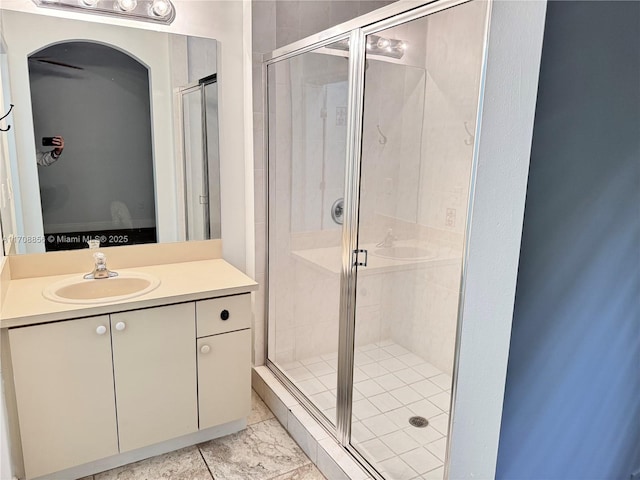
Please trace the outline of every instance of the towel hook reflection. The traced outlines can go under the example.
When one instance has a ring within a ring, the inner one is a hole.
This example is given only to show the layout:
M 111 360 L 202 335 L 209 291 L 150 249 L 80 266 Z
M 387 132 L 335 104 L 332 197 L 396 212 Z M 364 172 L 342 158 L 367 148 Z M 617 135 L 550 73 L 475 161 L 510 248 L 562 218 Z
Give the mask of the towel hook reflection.
M 11 112 L 14 106 L 13 104 L 10 104 L 10 107 L 8 111 L 4 116 L 0 117 L 0 121 L 6 118 Z M 4 128 L 0 127 L 0 131 L 1 131 L 5 132 L 10 130 L 11 126 L 12 125 L 8 125 L 7 128 Z
M 469 130 L 467 121 L 464 122 L 464 127 L 466 132 L 469 136 L 470 137 L 464 140 L 465 145 L 472 145 L 474 140 L 474 134 Z
M 387 142 L 387 138 L 383 133 L 380 128 L 380 126 L 378 123 L 377 128 L 377 129 L 380 135 L 379 143 L 384 146 Z

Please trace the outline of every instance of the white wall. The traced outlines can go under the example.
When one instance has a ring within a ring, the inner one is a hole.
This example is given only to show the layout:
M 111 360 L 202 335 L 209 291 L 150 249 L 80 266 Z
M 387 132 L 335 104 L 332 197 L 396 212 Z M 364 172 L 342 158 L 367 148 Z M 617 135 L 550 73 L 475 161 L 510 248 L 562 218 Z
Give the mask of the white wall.
M 11 465 L 8 441 L 7 413 L 4 398 L 4 383 L 2 379 L 2 367 L 0 364 L 0 479 L 4 480 L 12 477 L 13 470 Z M 1 153 L 3 157 L 0 161 L 0 165 L 2 176 L 0 179 L 0 184 L 7 185 L 6 180 L 7 180 L 5 162 L 8 161 L 8 151 L 3 140 L 1 146 Z M 4 62 L 5 64 L 4 41 L 0 36 L 2 45 L 0 45 L 1 52 L 0 53 L 3 56 L 1 73 L 2 75 L 0 86 L 4 84 L 5 75 Z M 0 250 L 0 271 L 1 273 L 7 260 L 4 254 L 4 250 Z M 0 238 L 2 238 L 4 243 L 4 235 L 2 227 L 2 222 L 0 222 Z M 4 98 L 0 97 L 0 105 L 4 106 Z M 2 10 L 0 10 L 0 25 L 2 21 Z M 0 309 L 2 301 L 1 294 L 0 294 Z M 6 200 L 0 198 L 0 203 Z M 13 224 L 13 218 L 11 218 L 11 224 Z
M 177 12 L 176 18 L 171 26 L 158 26 L 139 22 L 50 10 L 39 9 L 30 0 L 3 0 L 2 9 L 44 14 L 59 18 L 74 18 L 101 24 L 112 24 L 179 34 L 214 38 L 218 40 L 219 105 L 220 119 L 221 201 L 223 252 L 224 258 L 239 269 L 246 270 L 249 257 L 252 265 L 253 253 L 247 254 L 247 245 L 253 246 L 253 234 L 246 226 L 254 223 L 252 195 L 245 188 L 253 183 L 253 160 L 251 148 L 244 148 L 252 145 L 251 130 L 252 121 L 247 112 L 251 104 L 251 36 L 245 16 L 250 16 L 250 9 L 244 1 L 204 0 L 174 0 Z M 9 444 L 4 431 L 0 430 L 0 475 L 2 480 L 10 478 L 12 469 L 6 461 Z M 4 410 L 4 399 L 3 395 L 0 410 Z M 247 196 L 252 201 L 247 203 Z
M 16 242 L 10 240 L 22 228 L 18 223 L 21 218 L 21 202 L 15 198 L 14 190 L 17 183 L 17 174 L 12 167 L 12 162 L 15 162 L 15 129 L 12 125 L 14 116 L 8 115 L 2 122 L 3 128 L 11 127 L 0 136 L 0 217 L 4 226 L 4 233 L 3 242 L 4 252 L 11 253 L 16 253 Z M 0 110 L 3 115 L 8 112 L 11 102 L 10 80 L 8 70 L 8 60 L 4 38 L 0 33 L 0 83 L 3 93 L 0 97 Z M 0 23 L 1 21 L 1 9 L 0 11 Z
M 477 163 L 475 185 L 471 195 L 472 201 L 471 220 L 467 243 L 466 283 L 464 289 L 462 330 L 460 335 L 458 376 L 452 413 L 453 423 L 450 435 L 450 457 L 449 479 L 487 479 L 495 477 L 497 455 L 515 291 L 527 181 L 546 7 L 546 1 L 499 1 L 493 2 L 490 24 L 484 96 L 481 106 L 480 135 L 476 140 Z

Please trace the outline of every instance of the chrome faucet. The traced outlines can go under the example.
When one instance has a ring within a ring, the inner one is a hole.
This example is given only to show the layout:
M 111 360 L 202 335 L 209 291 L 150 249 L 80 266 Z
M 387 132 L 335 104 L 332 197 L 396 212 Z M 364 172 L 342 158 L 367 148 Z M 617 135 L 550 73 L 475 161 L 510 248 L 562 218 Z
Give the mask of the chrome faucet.
M 390 227 L 387 231 L 384 239 L 375 246 L 380 247 L 393 247 L 394 243 L 398 238 L 394 235 L 393 236 L 393 232 L 391 228 Z
M 94 270 L 90 273 L 83 276 L 86 279 L 102 279 L 107 278 L 114 277 L 119 274 L 108 270 L 106 264 L 106 257 L 102 252 L 97 252 L 93 254 L 95 262 Z

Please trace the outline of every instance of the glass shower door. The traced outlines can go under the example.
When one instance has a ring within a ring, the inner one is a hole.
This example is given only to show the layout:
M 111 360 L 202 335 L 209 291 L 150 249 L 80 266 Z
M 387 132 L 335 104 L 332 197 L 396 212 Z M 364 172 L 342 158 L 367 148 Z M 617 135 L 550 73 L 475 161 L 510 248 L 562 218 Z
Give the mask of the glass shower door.
M 347 115 L 348 45 L 344 42 L 339 50 L 322 47 L 268 64 L 267 71 L 269 170 L 269 247 L 268 251 L 269 301 L 268 359 L 304 396 L 324 417 L 329 424 L 336 425 L 336 399 L 343 209 L 347 131 Z
M 204 122 L 205 138 L 204 142 L 205 150 L 205 163 L 207 172 L 207 195 L 206 224 L 208 224 L 208 238 L 221 238 L 220 199 L 220 184 L 219 175 L 220 169 L 219 140 L 218 107 L 218 98 L 217 77 L 215 74 L 200 81 L 202 90 L 204 110 Z
M 185 206 L 186 240 L 201 240 L 208 239 L 208 198 L 207 167 L 205 157 L 205 135 L 204 130 L 205 126 L 202 89 L 200 85 L 182 91 L 182 105 L 184 146 Z
M 219 140 L 217 76 L 213 74 L 200 80 L 197 85 L 183 89 L 180 93 L 181 97 L 185 190 L 185 234 L 187 240 L 203 240 L 221 237 L 220 217 Z
M 352 404 L 351 445 L 386 479 L 443 478 L 447 443 L 465 235 L 485 32 L 486 3 L 473 1 L 383 30 L 368 30 L 366 40 L 358 228 L 358 249 L 366 251 L 366 266 L 357 266 Z

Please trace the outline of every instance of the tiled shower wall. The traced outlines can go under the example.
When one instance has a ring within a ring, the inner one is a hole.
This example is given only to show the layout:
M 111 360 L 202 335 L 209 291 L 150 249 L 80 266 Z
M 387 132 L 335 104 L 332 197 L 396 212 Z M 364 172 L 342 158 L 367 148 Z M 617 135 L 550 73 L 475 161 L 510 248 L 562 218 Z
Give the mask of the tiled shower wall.
M 366 92 L 365 101 L 363 172 L 373 174 L 374 179 L 362 178 L 370 185 L 393 185 L 392 196 L 383 188 L 363 189 L 365 205 L 375 205 L 375 211 L 362 214 L 373 226 L 365 234 L 373 235 L 364 241 L 379 242 L 386 228 L 391 228 L 399 238 L 418 239 L 447 250 L 456 259 L 462 258 L 473 150 L 484 26 L 485 3 L 472 1 L 463 6 L 440 12 L 429 18 L 426 29 L 423 22 L 405 24 L 385 31 L 385 35 L 406 40 L 413 58 L 406 59 L 414 67 L 408 67 L 404 82 L 405 102 L 400 101 L 390 93 L 403 91 L 400 78 L 386 77 L 381 85 L 372 85 L 375 92 L 388 91 L 387 96 L 397 104 L 408 104 L 412 101 L 422 101 L 410 88 L 422 89 L 424 109 L 418 120 L 421 126 L 418 133 L 411 134 L 412 120 L 418 118 L 415 112 L 406 116 L 411 107 L 406 107 L 392 115 L 393 107 L 384 106 L 383 113 L 371 120 L 372 107 L 367 114 Z M 375 276 L 363 278 L 379 289 L 374 295 L 379 301 L 380 306 L 357 319 L 380 324 L 381 339 L 363 338 L 363 342 L 391 339 L 451 376 L 453 365 L 461 271 L 461 261 L 427 267 L 418 276 L 407 270 L 381 275 L 381 286 L 373 281 Z M 380 145 L 373 130 L 378 125 L 388 137 L 385 145 Z M 385 150 L 393 143 L 400 143 L 401 147 L 391 155 L 385 155 Z M 425 80 L 421 81 L 415 72 L 424 67 Z M 423 53 L 423 58 L 415 58 L 414 49 Z M 374 76 L 371 72 L 367 77 L 367 86 Z M 356 329 L 357 334 L 366 329 L 361 326 Z M 389 217 L 381 222 L 380 213 Z M 407 192 L 413 192 L 413 196 L 406 198 Z M 378 198 L 367 199 L 367 194 Z
M 266 161 L 264 153 L 264 139 L 263 130 L 265 119 L 263 108 L 263 90 L 261 72 L 261 59 L 263 53 L 271 52 L 277 48 L 394 2 L 387 0 L 362 1 L 358 0 L 291 1 L 253 0 L 252 5 L 253 70 L 253 97 L 255 212 L 256 279 L 261 286 L 256 296 L 254 335 L 254 365 L 262 365 L 265 361 L 264 336 L 265 332 L 264 317 L 266 266 L 266 216 L 265 177 Z

